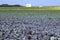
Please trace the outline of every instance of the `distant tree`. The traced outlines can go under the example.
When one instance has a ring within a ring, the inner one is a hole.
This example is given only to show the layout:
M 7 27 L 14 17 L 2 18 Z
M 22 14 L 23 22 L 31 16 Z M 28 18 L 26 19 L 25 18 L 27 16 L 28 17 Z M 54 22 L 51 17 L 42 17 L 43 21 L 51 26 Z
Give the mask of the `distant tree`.
M 4 4 L 0 5 L 0 7 L 5 7 L 9 5 L 7 4 Z
M 18 5 L 13 5 L 3 4 L 1 5 L 0 6 L 1 7 L 22 7 L 24 6 Z
M 21 7 L 21 5 L 12 5 L 15 7 Z

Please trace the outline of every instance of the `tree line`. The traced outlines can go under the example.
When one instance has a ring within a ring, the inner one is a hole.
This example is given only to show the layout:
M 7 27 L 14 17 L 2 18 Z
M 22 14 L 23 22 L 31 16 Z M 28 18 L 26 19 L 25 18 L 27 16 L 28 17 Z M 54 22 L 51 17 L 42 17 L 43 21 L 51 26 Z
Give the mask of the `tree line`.
M 4 4 L 0 5 L 0 7 L 24 7 L 21 5 L 13 5 Z

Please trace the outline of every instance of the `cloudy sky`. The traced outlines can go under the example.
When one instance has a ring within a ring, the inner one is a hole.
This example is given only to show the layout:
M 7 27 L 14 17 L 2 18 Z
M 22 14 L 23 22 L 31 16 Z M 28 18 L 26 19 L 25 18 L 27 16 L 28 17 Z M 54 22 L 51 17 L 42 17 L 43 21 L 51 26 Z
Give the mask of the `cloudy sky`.
M 24 5 L 28 4 L 32 4 L 34 6 L 60 6 L 60 0 L 0 0 L 0 4 L 8 4 L 12 5 L 17 4 L 26 6 Z

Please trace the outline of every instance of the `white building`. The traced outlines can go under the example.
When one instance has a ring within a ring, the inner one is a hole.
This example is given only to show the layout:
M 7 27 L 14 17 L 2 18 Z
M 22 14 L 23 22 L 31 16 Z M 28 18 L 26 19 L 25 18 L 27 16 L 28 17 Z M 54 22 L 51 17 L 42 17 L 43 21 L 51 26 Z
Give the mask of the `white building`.
M 60 40 L 60 38 L 57 39 Z
M 57 37 L 52 36 L 50 39 L 51 40 L 57 40 Z
M 31 7 L 31 4 L 26 4 L 26 7 Z
M 44 6 L 40 6 L 38 7 L 42 7 Z

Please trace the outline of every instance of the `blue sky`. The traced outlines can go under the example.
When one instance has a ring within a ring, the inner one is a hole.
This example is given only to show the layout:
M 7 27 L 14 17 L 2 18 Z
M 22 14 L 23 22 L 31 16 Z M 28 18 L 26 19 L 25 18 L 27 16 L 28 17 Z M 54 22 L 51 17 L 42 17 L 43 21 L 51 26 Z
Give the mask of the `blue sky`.
M 21 5 L 32 4 L 32 6 L 60 6 L 60 0 L 0 0 L 0 4 L 8 4 L 12 5 L 17 4 Z

